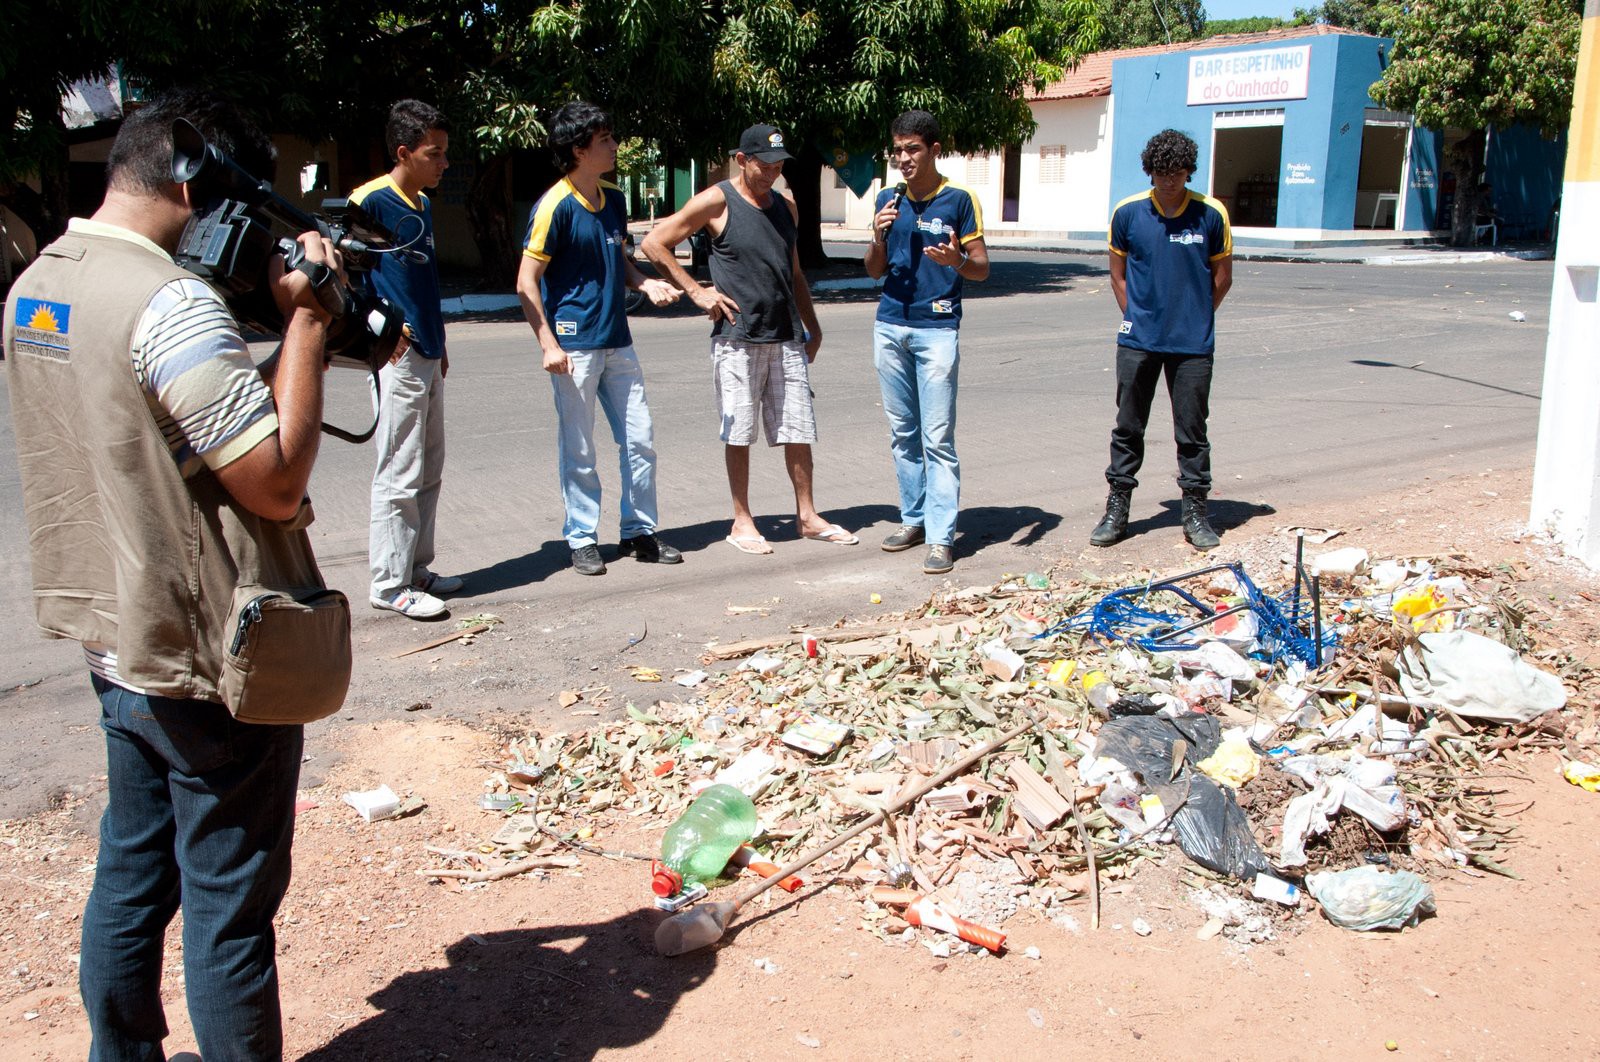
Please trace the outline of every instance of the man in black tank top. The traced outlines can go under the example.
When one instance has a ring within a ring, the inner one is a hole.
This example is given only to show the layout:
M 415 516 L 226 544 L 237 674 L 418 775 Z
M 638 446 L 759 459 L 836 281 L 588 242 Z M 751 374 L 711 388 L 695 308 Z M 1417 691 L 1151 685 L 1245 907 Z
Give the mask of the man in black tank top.
M 697 194 L 677 213 L 659 223 L 643 241 L 642 250 L 659 272 L 686 293 L 712 320 L 712 360 L 734 516 L 727 542 L 748 555 L 773 552 L 756 527 L 748 503 L 749 449 L 764 426 L 769 446 L 782 445 L 796 500 L 797 527 L 802 537 L 841 546 L 857 544 L 856 535 L 818 515 L 812 500 L 812 444 L 817 438 L 808 369 L 820 346 L 822 334 L 795 250 L 797 211 L 791 199 L 772 190 L 788 155 L 781 132 L 768 124 L 747 128 L 735 153 L 732 178 Z M 712 286 L 702 288 L 676 260 L 676 245 L 703 227 L 710 231 Z

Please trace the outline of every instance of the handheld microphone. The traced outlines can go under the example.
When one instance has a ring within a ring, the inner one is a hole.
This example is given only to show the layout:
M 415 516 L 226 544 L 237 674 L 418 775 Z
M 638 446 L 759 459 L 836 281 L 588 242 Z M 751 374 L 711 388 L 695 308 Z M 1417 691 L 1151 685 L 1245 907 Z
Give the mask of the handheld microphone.
M 895 187 L 895 193 L 890 205 L 893 209 L 898 209 L 908 190 L 907 182 L 901 181 Z

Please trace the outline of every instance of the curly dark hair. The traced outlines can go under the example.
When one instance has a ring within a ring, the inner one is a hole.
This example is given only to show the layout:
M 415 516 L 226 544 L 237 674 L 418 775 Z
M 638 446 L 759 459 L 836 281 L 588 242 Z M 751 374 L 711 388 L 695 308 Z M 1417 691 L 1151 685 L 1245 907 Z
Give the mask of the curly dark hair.
M 1184 171 L 1192 176 L 1197 169 L 1198 146 L 1192 138 L 1182 132 L 1169 128 L 1153 136 L 1147 143 L 1141 155 L 1143 170 L 1148 175 Z

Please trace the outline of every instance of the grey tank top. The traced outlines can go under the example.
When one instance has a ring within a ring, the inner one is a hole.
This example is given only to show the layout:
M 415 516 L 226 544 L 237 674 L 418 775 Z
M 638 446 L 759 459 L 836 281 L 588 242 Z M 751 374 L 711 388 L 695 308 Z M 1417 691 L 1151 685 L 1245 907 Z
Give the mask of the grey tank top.
M 750 204 L 728 180 L 719 183 L 728 207 L 723 230 L 710 239 L 710 264 L 712 283 L 741 308 L 734 322 L 717 321 L 711 334 L 756 343 L 775 343 L 798 339 L 803 334 L 793 296 L 793 250 L 798 233 L 786 200 L 775 192 L 768 207 L 761 209 Z

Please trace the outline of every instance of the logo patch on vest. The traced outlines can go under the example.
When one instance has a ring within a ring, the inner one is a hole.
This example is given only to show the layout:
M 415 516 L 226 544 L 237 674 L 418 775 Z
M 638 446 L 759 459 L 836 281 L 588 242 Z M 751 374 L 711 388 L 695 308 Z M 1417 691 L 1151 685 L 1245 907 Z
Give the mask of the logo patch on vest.
M 70 356 L 70 340 L 69 336 L 71 305 L 37 299 L 17 298 L 13 321 L 16 352 L 58 361 L 68 361 Z

